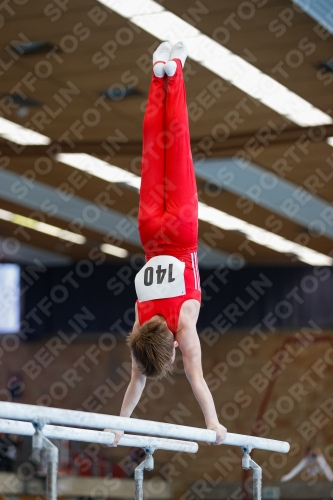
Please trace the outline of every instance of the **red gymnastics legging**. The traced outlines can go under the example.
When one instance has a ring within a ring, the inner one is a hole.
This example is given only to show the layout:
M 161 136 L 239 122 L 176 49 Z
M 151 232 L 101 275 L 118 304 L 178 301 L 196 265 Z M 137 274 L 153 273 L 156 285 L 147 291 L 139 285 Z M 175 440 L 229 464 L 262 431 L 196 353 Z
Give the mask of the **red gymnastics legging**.
M 198 239 L 198 201 L 196 183 L 191 151 L 186 100 L 186 93 L 181 62 L 176 58 L 177 68 L 175 76 L 159 78 L 153 74 L 143 124 L 143 146 L 140 199 L 138 223 L 141 240 L 146 256 L 154 256 L 164 254 L 178 255 L 197 251 Z

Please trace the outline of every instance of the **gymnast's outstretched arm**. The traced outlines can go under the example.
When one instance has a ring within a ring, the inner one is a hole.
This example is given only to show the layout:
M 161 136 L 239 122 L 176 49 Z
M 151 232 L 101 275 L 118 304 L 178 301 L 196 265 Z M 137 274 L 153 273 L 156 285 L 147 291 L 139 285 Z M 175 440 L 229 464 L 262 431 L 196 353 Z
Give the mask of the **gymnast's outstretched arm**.
M 131 379 L 126 391 L 123 401 L 120 413 L 120 416 L 125 417 L 130 417 L 134 409 L 138 403 L 140 399 L 146 383 L 146 376 L 141 373 L 134 358 L 132 357 L 132 364 Z M 124 433 L 123 431 L 117 431 L 110 429 L 106 429 L 104 430 L 115 433 L 115 439 L 112 446 L 117 446 L 120 439 Z
M 196 321 L 187 320 L 177 333 L 177 339 L 179 347 L 182 352 L 183 361 L 185 373 L 191 385 L 194 394 L 203 412 L 207 429 L 215 430 L 217 438 L 215 444 L 221 444 L 226 437 L 227 429 L 222 425 L 219 422 L 214 402 L 212 395 L 208 387 L 203 375 L 201 355 L 201 347 L 196 328 Z
M 141 373 L 134 358 L 132 357 L 132 366 L 131 379 L 126 391 L 122 405 L 120 415 L 126 417 L 130 417 L 134 409 L 138 403 L 140 399 L 146 383 L 146 376 Z

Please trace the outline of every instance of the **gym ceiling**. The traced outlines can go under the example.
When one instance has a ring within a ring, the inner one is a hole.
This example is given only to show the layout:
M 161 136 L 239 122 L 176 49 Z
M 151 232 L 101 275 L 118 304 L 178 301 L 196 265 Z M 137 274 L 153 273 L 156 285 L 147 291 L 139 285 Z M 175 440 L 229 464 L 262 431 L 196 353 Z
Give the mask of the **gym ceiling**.
M 332 105 L 333 71 L 332 48 L 333 16 L 326 12 L 328 1 L 315 2 L 318 12 L 305 11 L 289 0 L 192 0 L 155 2 L 150 0 L 107 0 L 103 3 L 96 0 L 9 0 L 1 4 L 0 19 L 1 52 L 0 57 L 1 94 L 0 101 L 0 261 L 32 262 L 37 258 L 50 265 L 95 257 L 102 250 L 106 259 L 119 262 L 142 251 L 137 230 L 137 215 L 143 114 L 151 75 L 151 55 L 162 39 L 185 39 L 190 53 L 185 69 L 191 138 L 199 195 L 199 234 L 202 265 L 231 264 L 243 258 L 247 263 L 331 265 L 333 229 L 333 144 Z

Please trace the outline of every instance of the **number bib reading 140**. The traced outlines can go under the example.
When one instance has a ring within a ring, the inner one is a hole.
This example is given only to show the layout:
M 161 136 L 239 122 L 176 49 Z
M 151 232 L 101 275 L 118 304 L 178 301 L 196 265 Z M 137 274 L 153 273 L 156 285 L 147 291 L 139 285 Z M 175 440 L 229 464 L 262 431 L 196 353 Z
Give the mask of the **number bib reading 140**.
M 186 293 L 184 274 L 185 264 L 173 256 L 161 255 L 150 259 L 135 277 L 135 286 L 138 299 L 141 302 L 165 298 L 169 298 L 187 294 Z

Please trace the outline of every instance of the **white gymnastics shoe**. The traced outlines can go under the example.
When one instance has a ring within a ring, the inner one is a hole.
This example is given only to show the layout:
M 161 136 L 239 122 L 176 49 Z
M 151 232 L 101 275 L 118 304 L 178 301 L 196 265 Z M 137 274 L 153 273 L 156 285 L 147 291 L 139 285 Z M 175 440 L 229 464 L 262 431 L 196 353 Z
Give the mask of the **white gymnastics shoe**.
M 172 47 L 171 43 L 167 42 L 162 42 L 158 47 L 153 54 L 153 71 L 155 76 L 160 78 L 164 76 L 165 74 L 164 67 L 166 62 L 169 61 L 172 48 Z

